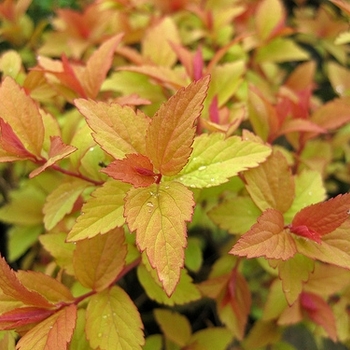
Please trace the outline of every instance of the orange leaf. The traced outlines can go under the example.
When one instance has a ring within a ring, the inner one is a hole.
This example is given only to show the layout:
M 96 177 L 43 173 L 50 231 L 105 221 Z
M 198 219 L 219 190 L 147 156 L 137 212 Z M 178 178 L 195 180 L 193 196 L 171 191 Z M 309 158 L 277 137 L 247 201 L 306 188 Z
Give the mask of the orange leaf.
M 156 180 L 153 170 L 153 166 L 151 162 L 147 157 L 140 154 L 127 154 L 125 159 L 120 160 L 116 160 L 109 164 L 107 168 L 103 169 L 102 171 L 116 180 L 120 180 L 124 182 L 132 184 L 135 188 L 140 187 L 145 187 L 149 186 L 155 182 Z
M 174 292 L 175 288 L 179 281 L 181 269 L 184 264 L 184 249 L 186 245 L 186 222 L 191 220 L 194 204 L 192 192 L 183 185 L 177 182 L 166 182 L 158 185 L 154 184 L 146 188 L 132 188 L 127 194 L 125 201 L 125 209 L 124 213 L 128 226 L 131 231 L 136 231 L 136 241 L 138 246 L 141 251 L 145 251 L 152 267 L 156 269 L 158 276 L 168 297 Z
M 60 136 L 52 136 L 51 138 L 50 136 L 51 143 L 47 161 L 41 166 L 32 171 L 29 176 L 32 178 L 38 175 L 46 169 L 54 164 L 58 161 L 64 158 L 65 158 L 72 153 L 76 151 L 76 148 L 72 146 L 64 144 Z
M 17 350 L 30 350 L 34 349 L 38 350 L 53 349 L 67 349 L 67 344 L 71 340 L 76 323 L 77 312 L 77 308 L 74 304 L 62 309 L 38 324 L 24 335 L 19 341 L 17 345 Z
M 325 202 L 317 203 L 309 206 L 299 211 L 295 216 L 290 226 L 290 231 L 300 236 L 305 237 L 320 243 L 322 236 L 331 232 L 338 228 L 343 223 L 344 223 L 349 216 L 350 202 L 350 193 L 344 195 L 340 195 Z
M 187 162 L 192 150 L 192 145 L 195 134 L 195 123 L 201 112 L 208 87 L 209 81 L 209 75 L 202 79 L 189 85 L 188 87 L 180 90 L 166 102 L 163 104 L 154 116 L 148 129 L 146 140 L 146 146 L 147 154 L 151 160 L 155 168 L 159 170 L 162 175 L 175 175 L 182 169 Z
M 13 79 L 6 76 L 0 88 L 1 118 L 10 125 L 14 133 L 21 142 L 26 150 L 36 156 L 40 156 L 44 139 L 44 125 L 38 108 L 36 104 Z
M 42 296 L 36 292 L 28 289 L 21 283 L 17 277 L 16 273 L 9 267 L 4 258 L 0 257 L 0 289 L 2 293 L 14 299 L 22 302 L 27 305 L 30 305 L 42 308 L 48 308 L 52 307 L 52 304 Z
M 250 230 L 241 237 L 234 246 L 229 253 L 240 256 L 245 256 L 248 258 L 261 257 L 265 257 L 269 259 L 279 259 L 286 260 L 292 257 L 296 252 L 296 246 L 294 240 L 284 228 L 284 222 L 283 215 L 278 211 L 274 209 L 266 209 L 258 219 L 258 222 L 252 226 Z

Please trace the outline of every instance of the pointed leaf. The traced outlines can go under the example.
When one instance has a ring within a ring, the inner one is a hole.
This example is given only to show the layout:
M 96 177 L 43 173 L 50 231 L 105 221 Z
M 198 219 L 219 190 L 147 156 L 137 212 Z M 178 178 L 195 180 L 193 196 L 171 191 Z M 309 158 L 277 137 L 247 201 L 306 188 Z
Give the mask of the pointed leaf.
M 111 177 L 117 180 L 120 180 L 127 183 L 132 184 L 135 188 L 140 187 L 146 187 L 152 185 L 156 180 L 155 175 L 153 171 L 153 166 L 151 162 L 147 157 L 140 154 L 127 154 L 125 158 L 120 160 L 116 160 L 111 163 L 104 169 L 102 171 Z
M 176 305 L 181 305 L 200 299 L 201 295 L 196 285 L 192 282 L 192 278 L 190 277 L 185 269 L 181 270 L 180 279 L 173 294 L 169 297 L 165 292 L 161 284 L 158 279 L 156 271 L 149 266 L 147 269 L 144 264 L 140 264 L 137 270 L 137 274 L 139 281 L 144 289 L 149 298 L 157 302 L 158 303 L 171 306 Z
M 100 234 L 106 233 L 116 227 L 121 227 L 124 223 L 123 211 L 124 209 L 124 198 L 127 191 L 131 186 L 118 181 L 107 181 L 102 187 L 96 189 L 92 194 L 90 199 L 83 205 L 82 210 L 83 214 L 79 216 L 75 224 L 67 237 L 67 241 L 78 241 L 86 238 L 90 238 Z
M 79 179 L 71 179 L 70 177 L 69 181 L 64 182 L 59 185 L 56 189 L 47 196 L 45 204 L 43 208 L 45 229 L 50 230 L 54 227 L 63 219 L 65 215 L 71 212 L 76 201 L 83 191 L 88 185 L 88 183 Z
M 209 82 L 209 75 L 202 79 L 189 85 L 188 87 L 181 89 L 165 103 L 159 109 L 152 119 L 151 123 L 147 132 L 146 144 L 147 154 L 151 160 L 155 168 L 159 170 L 162 175 L 175 175 L 182 169 L 187 162 L 192 150 L 192 145 L 195 132 L 195 123 L 201 113 Z
M 269 147 L 259 143 L 248 141 L 243 141 L 239 136 L 234 136 L 227 138 L 221 133 L 215 133 L 211 134 L 203 134 L 195 139 L 193 146 L 193 151 L 189 161 L 179 174 L 178 181 L 189 187 L 199 188 L 215 186 L 227 182 L 229 178 L 235 176 L 240 172 L 257 166 L 267 158 L 272 151 Z
M 118 275 L 122 270 L 125 264 L 125 260 L 127 253 L 127 248 L 125 244 L 124 230 L 121 228 L 116 228 L 103 235 L 94 236 L 93 238 L 83 240 L 77 242 L 73 258 L 73 263 L 76 279 L 85 287 L 90 288 L 96 291 L 100 291 L 111 285 L 116 279 Z
M 123 34 L 119 34 L 105 41 L 91 56 L 87 62 L 83 77 L 82 78 L 82 84 L 86 93 L 89 98 L 94 99 L 96 98 L 100 90 L 100 88 L 108 72 L 111 67 L 114 54 L 115 50 L 117 46 L 120 42 L 122 38 Z
M 175 343 L 183 347 L 189 342 L 192 332 L 191 325 L 186 317 L 176 312 L 170 310 L 164 309 L 156 309 L 153 311 L 156 320 L 162 331 L 165 337 L 171 340 Z
M 233 336 L 231 331 L 225 328 L 221 327 L 212 327 L 205 329 L 201 330 L 193 334 L 190 340 L 190 342 L 186 349 L 191 350 L 213 350 L 211 349 L 219 350 L 223 350 L 227 349 L 229 345 L 232 341 Z
M 128 225 L 131 231 L 136 231 L 136 242 L 141 251 L 145 251 L 153 268 L 157 271 L 159 279 L 162 283 L 166 292 L 169 296 L 173 293 L 180 277 L 180 270 L 184 265 L 184 249 L 186 245 L 186 222 L 190 221 L 192 216 L 194 203 L 192 192 L 178 182 L 166 182 L 158 185 L 154 184 L 146 188 L 131 189 L 128 193 L 126 198 L 124 214 Z
M 250 229 L 253 224 L 255 224 L 257 219 L 260 215 L 261 211 L 255 204 L 250 197 L 239 197 L 229 198 L 217 206 L 210 210 L 208 214 L 211 219 L 215 223 L 221 228 L 228 231 L 233 234 L 242 234 L 246 232 Z
M 38 350 L 53 349 L 66 349 L 67 345 L 70 341 L 72 337 L 75 326 L 77 307 L 73 303 L 72 305 L 65 307 L 37 325 L 23 336 L 19 341 L 17 345 L 17 350 L 30 350 L 34 349 Z
M 328 201 L 314 204 L 307 207 L 298 212 L 295 216 L 290 227 L 291 232 L 296 234 L 313 240 L 320 243 L 322 236 L 333 231 L 337 228 L 349 217 L 350 203 L 350 193 L 342 195 L 338 195 L 337 197 L 329 199 Z
M 1 118 L 10 125 L 13 131 L 24 146 L 27 151 L 37 156 L 40 156 L 44 139 L 44 128 L 42 119 L 36 104 L 12 78 L 6 77 L 2 83 L 0 89 Z
M 72 146 L 64 144 L 60 136 L 54 136 L 50 138 L 51 141 L 50 148 L 47 161 L 41 166 L 34 170 L 30 173 L 29 177 L 32 178 L 38 175 L 46 169 L 54 164 L 58 161 L 65 158 L 72 153 L 76 151 L 76 148 Z
M 284 222 L 282 214 L 278 211 L 274 209 L 268 209 L 258 218 L 258 222 L 246 233 L 239 239 L 229 253 L 241 256 L 246 256 L 247 258 L 260 257 L 265 257 L 269 259 L 279 259 L 286 260 L 294 256 L 296 252 L 296 246 L 293 239 L 286 229 L 284 229 Z
M 269 208 L 273 208 L 278 210 L 283 213 L 288 210 L 292 203 L 294 198 L 294 182 L 291 171 L 286 158 L 285 158 L 281 152 L 274 151 L 265 162 L 258 167 L 245 172 L 244 177 L 247 183 L 246 188 L 256 205 L 263 211 Z
M 91 129 L 94 131 L 93 136 L 95 140 L 101 147 L 105 151 L 115 158 L 123 158 L 126 153 L 145 153 L 145 142 L 146 134 L 149 123 L 149 118 L 139 111 L 136 113 L 132 108 L 114 103 L 109 104 L 102 102 L 96 102 L 89 100 L 77 99 L 75 104 L 79 110 L 85 117 Z
M 87 338 L 86 340 L 85 332 L 86 314 L 86 310 L 82 308 L 78 309 L 77 314 L 76 326 L 74 330 L 73 336 L 68 349 L 71 350 L 93 350 L 89 345 Z
M 92 348 L 98 348 L 102 350 L 119 349 L 141 349 L 144 342 L 143 333 L 142 331 L 143 327 L 141 319 L 137 309 L 130 298 L 122 288 L 115 286 L 92 296 L 88 305 L 86 315 L 86 328 L 85 326 L 86 335 Z
M 30 305 L 38 307 L 48 308 L 53 305 L 45 298 L 38 293 L 34 291 L 28 289 L 21 283 L 16 274 L 13 270 L 9 267 L 4 258 L 0 257 L 0 276 L 1 274 L 0 283 L 0 289 L 2 293 L 14 300 L 18 300 L 27 305 Z

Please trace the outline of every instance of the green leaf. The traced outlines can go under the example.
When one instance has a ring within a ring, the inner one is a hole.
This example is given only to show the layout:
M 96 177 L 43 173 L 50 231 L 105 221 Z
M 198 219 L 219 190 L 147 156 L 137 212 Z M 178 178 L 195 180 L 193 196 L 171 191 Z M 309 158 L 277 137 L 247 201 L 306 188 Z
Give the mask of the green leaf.
M 93 237 L 97 235 L 106 233 L 116 227 L 121 227 L 124 223 L 123 211 L 124 207 L 124 198 L 127 191 L 130 187 L 130 185 L 114 180 L 106 182 L 103 186 L 96 189 L 92 194 L 90 199 L 83 205 L 82 210 L 83 214 L 79 216 L 75 224 L 67 237 L 68 242 L 80 240 Z
M 53 349 L 65 349 L 70 341 L 72 337 L 75 326 L 77 306 L 73 304 L 72 305 L 65 307 L 40 323 L 26 333 L 19 341 L 17 345 L 17 350 L 30 350 L 34 349 L 38 350 Z
M 91 347 L 94 349 L 98 348 L 102 350 L 118 349 L 123 350 L 131 349 L 135 350 L 139 349 L 141 350 L 144 343 L 143 331 L 143 327 L 141 319 L 137 309 L 130 298 L 122 288 L 115 286 L 92 296 L 89 302 L 86 313 L 86 324 L 85 331 Z
M 58 185 L 56 189 L 47 196 L 45 204 L 43 208 L 45 229 L 50 230 L 53 228 L 63 219 L 65 215 L 71 212 L 76 201 L 83 191 L 88 185 L 88 183 L 79 179 L 70 179 Z
M 211 327 L 206 329 L 201 330 L 193 334 L 190 340 L 189 345 L 190 350 L 225 350 L 229 345 L 232 341 L 233 335 L 231 331 L 225 328 L 215 327 Z
M 244 233 L 250 229 L 253 224 L 254 224 L 261 213 L 261 211 L 255 204 L 250 197 L 233 197 L 225 200 L 217 206 L 210 210 L 208 214 L 211 219 L 221 228 L 228 231 L 233 234 L 240 234 Z
M 291 258 L 286 261 L 279 261 L 278 266 L 279 276 L 282 281 L 283 290 L 289 305 L 292 305 L 296 301 L 303 289 L 304 282 L 308 280 L 310 275 L 313 271 L 315 266 L 314 261 L 301 254 L 296 254 Z
M 185 88 L 178 90 L 176 94 L 163 104 L 154 116 L 147 131 L 146 146 L 147 155 L 151 160 L 155 168 L 159 170 L 162 175 L 175 175 L 182 169 L 187 162 L 192 150 L 192 145 L 196 130 L 195 123 L 199 117 L 203 107 L 203 103 L 205 98 L 209 83 L 209 75 L 193 83 Z
M 175 343 L 183 347 L 189 342 L 192 332 L 190 323 L 186 317 L 176 312 L 170 310 L 164 309 L 156 309 L 153 311 L 156 320 L 162 331 L 165 337 L 169 339 Z
M 192 217 L 194 204 L 192 192 L 180 183 L 174 181 L 157 184 L 153 184 L 146 188 L 132 188 L 128 193 L 125 202 L 125 210 L 124 214 L 128 225 L 131 231 L 136 231 L 136 241 L 138 246 L 141 251 L 145 251 L 152 267 L 156 269 L 159 279 L 162 283 L 166 292 L 169 296 L 173 293 L 179 281 L 181 268 L 184 266 L 184 249 L 186 245 L 186 224 Z
M 240 238 L 229 253 L 240 256 L 246 256 L 247 258 L 260 257 L 265 257 L 269 259 L 279 259 L 286 260 L 294 256 L 297 251 L 295 243 L 290 233 L 285 229 L 283 217 L 281 213 L 274 209 L 266 209 L 258 219 L 257 223 L 246 233 L 240 237 Z
M 263 211 L 269 208 L 273 208 L 278 210 L 283 213 L 289 209 L 294 199 L 294 180 L 286 158 L 279 151 L 274 151 L 267 159 L 265 162 L 258 167 L 245 172 L 244 177 L 247 183 L 246 188 L 255 204 Z
M 90 346 L 85 336 L 86 310 L 81 308 L 82 309 L 78 309 L 77 314 L 76 326 L 73 335 L 72 339 L 69 345 L 69 350 L 93 350 Z
M 193 151 L 188 162 L 177 177 L 177 180 L 189 187 L 198 188 L 216 186 L 221 184 L 227 182 L 229 178 L 235 176 L 240 172 L 257 166 L 266 159 L 271 152 L 269 147 L 259 143 L 242 140 L 239 136 L 234 136 L 227 138 L 221 133 L 215 133 L 211 134 L 203 134 L 195 139 L 193 146 Z
M 305 170 L 299 174 L 295 178 L 295 197 L 293 202 L 291 206 L 288 211 L 284 213 L 284 217 L 287 222 L 291 222 L 297 212 L 298 212 L 303 208 L 312 204 L 323 201 L 326 196 L 326 192 L 323 183 L 322 176 L 319 172 L 311 170 Z
M 277 37 L 271 41 L 267 44 L 259 48 L 255 58 L 258 63 L 273 62 L 277 63 L 289 61 L 300 61 L 307 60 L 310 58 L 308 53 L 302 49 L 296 44 L 294 40 L 287 38 Z
M 198 272 L 200 269 L 202 265 L 203 261 L 203 257 L 200 238 L 199 239 L 195 237 L 189 237 L 187 241 L 187 246 L 185 252 L 185 264 L 186 268 L 193 272 Z
M 10 228 L 8 232 L 8 258 L 9 262 L 13 262 L 19 258 L 35 243 L 36 243 L 39 236 L 43 231 L 42 225 L 28 226 L 19 226 L 17 225 Z
M 197 300 L 201 297 L 200 293 L 196 285 L 192 283 L 192 278 L 190 277 L 185 269 L 181 270 L 180 280 L 175 290 L 172 295 L 168 297 L 161 285 L 159 281 L 155 270 L 150 267 L 148 262 L 144 262 L 148 265 L 147 269 L 144 264 L 140 264 L 137 269 L 137 274 L 138 278 L 148 297 L 158 303 L 167 305 L 171 306 L 176 305 L 181 305 Z
M 54 257 L 56 262 L 58 266 L 65 269 L 68 274 L 74 275 L 73 262 L 72 264 L 73 256 L 73 252 L 76 246 L 72 243 L 66 243 L 67 234 L 62 232 L 63 233 L 47 233 L 39 237 L 39 241 L 48 252 Z
M 129 106 L 122 106 L 116 103 L 95 102 L 91 100 L 78 99 L 74 102 L 78 109 L 85 117 L 89 126 L 93 131 L 94 140 L 100 145 L 102 149 L 115 158 L 123 158 L 126 153 L 145 153 L 145 144 L 146 132 L 150 121 L 148 117 L 140 111 L 136 112 Z
M 149 336 L 146 338 L 145 346 L 144 344 L 143 350 L 162 350 L 163 348 L 163 339 L 162 335 L 158 334 L 154 334 Z
M 124 230 L 121 228 L 116 228 L 103 235 L 99 235 L 77 242 L 73 257 L 73 263 L 76 279 L 85 287 L 90 288 L 96 291 L 100 291 L 110 286 L 124 267 L 127 250 L 125 243 Z

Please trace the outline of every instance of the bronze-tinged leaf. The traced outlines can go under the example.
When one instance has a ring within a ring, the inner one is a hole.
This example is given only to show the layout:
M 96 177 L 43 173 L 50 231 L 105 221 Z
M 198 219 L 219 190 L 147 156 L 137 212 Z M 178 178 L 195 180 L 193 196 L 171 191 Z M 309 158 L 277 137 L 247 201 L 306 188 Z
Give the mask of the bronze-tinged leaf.
M 154 184 L 146 188 L 131 189 L 128 193 L 125 200 L 125 209 L 124 213 L 128 226 L 131 231 L 136 231 L 136 241 L 138 246 L 141 251 L 145 251 L 152 267 L 156 269 L 159 279 L 162 283 L 165 291 L 169 296 L 173 293 L 179 281 L 181 269 L 184 265 L 184 249 L 186 246 L 186 222 L 190 221 L 192 216 L 194 203 L 192 192 L 183 185 L 177 182 L 164 182 L 166 183 Z
M 120 160 L 118 159 L 109 164 L 102 172 L 113 178 L 133 185 L 135 188 L 140 187 L 147 187 L 156 182 L 156 175 L 153 171 L 153 166 L 149 158 L 140 154 L 127 154 L 125 158 Z
M 267 159 L 267 160 L 258 167 L 249 170 L 244 173 L 244 177 L 247 183 L 246 189 L 257 206 L 263 211 L 269 208 L 273 208 L 278 210 L 283 213 L 287 211 L 293 203 L 295 191 L 295 187 L 294 182 L 290 168 L 286 159 L 282 153 L 275 150 Z
M 125 264 L 125 260 L 127 253 L 127 249 L 125 242 L 124 230 L 121 228 L 116 228 L 103 235 L 98 235 L 90 239 L 87 239 L 77 242 L 73 257 L 73 264 L 76 277 L 83 286 L 90 288 L 96 291 L 100 291 L 111 285 L 116 279 L 118 275 L 122 270 Z
M 2 83 L 0 89 L 1 118 L 10 125 L 13 131 L 28 152 L 33 154 L 36 156 L 40 156 L 44 139 L 44 125 L 38 108 L 36 104 L 12 78 L 6 77 Z
M 27 350 L 66 349 L 72 337 L 76 323 L 77 309 L 76 305 L 73 304 L 63 308 L 37 325 L 25 334 L 19 341 L 16 349 L 21 350 Z
M 93 136 L 95 140 L 101 147 L 106 152 L 116 159 L 123 158 L 125 154 L 138 153 L 145 154 L 145 139 L 150 120 L 147 116 L 140 111 L 136 112 L 131 108 L 127 106 L 122 106 L 116 103 L 109 104 L 102 102 L 95 102 L 91 100 L 78 99 L 74 101 L 78 109 L 85 117 L 90 128 L 94 131 Z
M 41 166 L 31 172 L 29 176 L 32 178 L 38 175 L 46 169 L 54 164 L 58 161 L 65 158 L 77 150 L 75 147 L 68 145 L 64 144 L 60 136 L 52 136 L 54 137 L 50 137 L 51 142 L 47 161 Z
M 331 339 L 335 342 L 337 341 L 337 335 L 336 322 L 335 317 L 331 308 L 328 304 L 323 298 L 316 294 L 312 293 L 303 292 L 300 297 L 300 303 L 302 307 L 307 313 L 310 319 L 317 324 L 324 328 L 324 329 L 328 334 Z
M 348 15 L 350 15 L 350 4 L 347 2 L 343 0 L 329 0 L 336 5 Z
M 349 216 L 350 202 L 350 193 L 342 195 L 339 195 L 324 202 L 314 204 L 300 210 L 295 216 L 290 226 L 290 231 L 298 235 L 305 237 L 320 243 L 322 238 L 320 237 L 333 231 L 343 224 Z
M 266 209 L 258 219 L 257 223 L 252 226 L 250 230 L 241 237 L 234 246 L 229 253 L 240 256 L 245 256 L 248 258 L 261 257 L 265 257 L 269 259 L 279 259 L 286 260 L 294 256 L 297 251 L 295 243 L 292 237 L 284 227 L 284 221 L 282 213 L 274 209 Z
M 198 81 L 191 83 L 188 87 L 178 90 L 176 94 L 163 104 L 154 116 L 147 131 L 146 144 L 147 155 L 151 160 L 154 166 L 162 175 L 175 175 L 182 169 L 187 162 L 192 151 L 192 145 L 195 134 L 195 123 L 201 113 L 209 82 L 209 75 Z
M 143 325 L 138 310 L 130 298 L 123 289 L 118 286 L 115 286 L 92 296 L 89 302 L 86 313 L 86 324 L 85 328 L 86 336 L 89 341 L 92 348 L 101 350 L 120 349 L 141 350 L 144 343 L 143 332 Z
M 36 292 L 28 289 L 23 285 L 17 277 L 16 273 L 9 267 L 4 258 L 0 257 L 0 291 L 7 296 L 16 301 L 20 301 L 24 304 L 29 306 L 33 306 L 43 308 L 49 308 L 53 306 L 48 300 Z

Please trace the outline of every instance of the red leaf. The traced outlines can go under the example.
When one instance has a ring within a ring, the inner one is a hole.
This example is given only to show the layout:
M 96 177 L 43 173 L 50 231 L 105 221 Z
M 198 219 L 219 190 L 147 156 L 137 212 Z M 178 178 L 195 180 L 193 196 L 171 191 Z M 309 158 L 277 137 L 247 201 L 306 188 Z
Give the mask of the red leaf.
M 300 297 L 300 301 L 303 308 L 307 313 L 310 319 L 317 324 L 323 327 L 333 341 L 337 341 L 337 337 L 336 324 L 335 317 L 330 306 L 328 305 L 326 301 L 316 294 L 303 292 Z
M 109 164 L 107 168 L 102 170 L 106 174 L 117 180 L 132 184 L 135 188 L 140 187 L 146 187 L 151 185 L 156 181 L 155 177 L 156 175 L 153 171 L 153 166 L 149 158 L 140 154 L 127 154 L 125 159 L 120 160 L 116 160 Z
M 350 193 L 344 195 L 340 195 L 325 202 L 317 203 L 309 206 L 303 209 L 296 214 L 290 226 L 290 231 L 298 235 L 305 237 L 320 243 L 321 241 L 321 236 L 330 233 L 339 227 L 349 216 L 348 212 L 350 208 Z
M 15 329 L 22 326 L 40 322 L 51 315 L 55 311 L 41 308 L 29 307 L 25 307 L 23 308 L 18 308 L 5 313 L 0 316 L 0 330 L 6 330 Z

